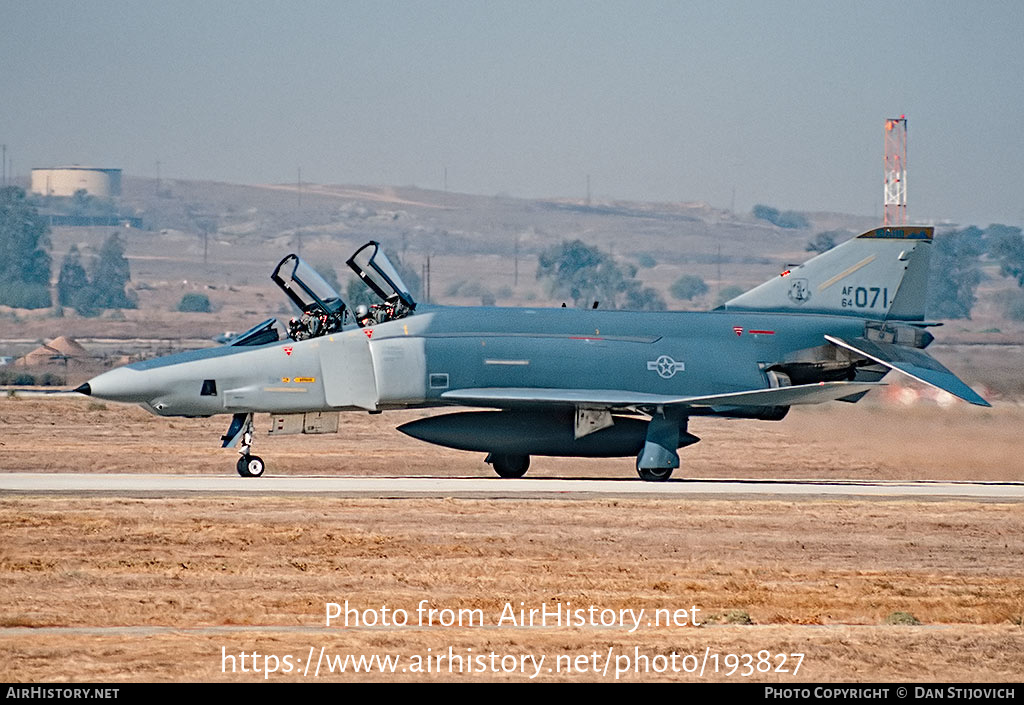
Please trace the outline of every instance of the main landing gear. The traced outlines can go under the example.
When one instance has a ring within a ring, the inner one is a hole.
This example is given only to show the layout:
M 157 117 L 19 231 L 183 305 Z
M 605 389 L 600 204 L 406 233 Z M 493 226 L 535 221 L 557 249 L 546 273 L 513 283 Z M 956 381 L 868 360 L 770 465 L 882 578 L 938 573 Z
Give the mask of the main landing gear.
M 530 456 L 528 455 L 489 453 L 484 462 L 491 464 L 495 472 L 502 478 L 519 478 L 526 474 L 530 464 Z
M 668 480 L 671 476 L 673 472 L 673 468 L 640 468 L 640 457 L 638 457 L 636 469 L 640 478 L 645 481 L 652 482 L 663 482 Z
M 484 461 L 491 465 L 497 475 L 503 478 L 519 478 L 524 476 L 530 465 L 530 455 L 490 453 Z M 642 480 L 650 482 L 663 482 L 668 480 L 673 473 L 673 468 L 669 467 L 647 468 L 640 468 L 641 454 L 637 459 L 636 467 L 639 476 Z
M 222 438 L 222 447 L 233 447 L 241 441 L 238 451 L 241 456 L 236 463 L 236 470 L 241 477 L 261 477 L 265 471 L 265 463 L 260 457 L 250 454 L 254 431 L 253 413 L 240 413 L 234 415 L 228 431 Z

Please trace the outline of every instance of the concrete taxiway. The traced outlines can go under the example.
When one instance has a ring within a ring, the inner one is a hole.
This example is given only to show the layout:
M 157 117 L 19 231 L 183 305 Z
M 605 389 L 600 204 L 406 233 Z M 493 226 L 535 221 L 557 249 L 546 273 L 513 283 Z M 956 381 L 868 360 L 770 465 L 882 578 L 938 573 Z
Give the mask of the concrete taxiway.
M 622 496 L 682 498 L 693 496 L 814 497 L 919 498 L 1024 501 L 1024 482 L 915 482 L 736 479 L 706 480 L 675 480 L 658 483 L 645 482 L 635 479 L 593 479 L 523 478 L 517 479 L 446 477 L 287 476 L 254 478 L 230 476 L 150 474 L 0 473 L 0 492 L 125 494 L 130 495 L 203 494 L 265 494 L 269 495 L 320 494 L 385 497 L 523 497 Z

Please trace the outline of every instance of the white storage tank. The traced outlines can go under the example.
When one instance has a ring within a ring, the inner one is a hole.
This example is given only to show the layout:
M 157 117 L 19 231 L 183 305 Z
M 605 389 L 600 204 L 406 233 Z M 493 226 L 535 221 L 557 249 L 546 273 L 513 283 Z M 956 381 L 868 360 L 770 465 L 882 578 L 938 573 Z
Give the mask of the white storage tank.
M 121 169 L 86 167 L 77 165 L 51 168 L 34 168 L 31 172 L 31 192 L 36 194 L 69 197 L 79 190 L 85 190 L 89 195 L 101 198 L 109 198 L 121 195 Z

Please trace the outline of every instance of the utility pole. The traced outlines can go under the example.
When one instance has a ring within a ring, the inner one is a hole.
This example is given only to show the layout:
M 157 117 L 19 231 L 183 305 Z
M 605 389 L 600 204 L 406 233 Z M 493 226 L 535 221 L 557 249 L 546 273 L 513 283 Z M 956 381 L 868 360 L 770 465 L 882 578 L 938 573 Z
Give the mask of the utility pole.
M 721 292 L 722 278 L 722 267 L 721 244 L 720 241 L 717 245 L 716 265 L 717 263 L 716 286 L 716 301 L 719 297 Z
M 518 268 L 519 248 L 520 234 L 521 233 L 517 232 L 515 237 L 514 244 L 514 287 L 518 287 Z
M 430 303 L 430 254 L 428 253 L 421 269 L 422 277 L 422 291 L 424 303 Z

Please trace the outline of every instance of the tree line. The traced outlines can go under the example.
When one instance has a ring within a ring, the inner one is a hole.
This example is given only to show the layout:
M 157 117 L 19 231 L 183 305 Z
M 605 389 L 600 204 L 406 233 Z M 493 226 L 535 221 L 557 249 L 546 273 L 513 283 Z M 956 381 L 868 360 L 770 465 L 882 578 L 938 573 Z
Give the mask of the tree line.
M 39 309 L 53 306 L 50 287 L 52 260 L 49 251 L 51 245 L 48 226 L 20 187 L 9 186 L 0 189 L 0 304 L 16 308 Z M 77 246 L 70 248 L 60 268 L 57 287 L 58 306 L 71 306 L 82 316 L 95 316 L 106 309 L 136 308 L 136 302 L 125 288 L 130 279 L 129 264 L 124 255 L 124 243 L 116 231 L 105 240 L 88 274 Z
M 976 301 L 976 289 L 984 277 L 981 266 L 986 259 L 999 265 L 1000 275 L 1014 279 L 1018 287 L 1001 301 L 1005 316 L 1017 320 L 1024 320 L 1024 238 L 1020 227 L 993 224 L 984 229 L 972 226 L 935 235 L 929 284 L 929 316 L 937 318 L 968 318 Z
M 973 226 L 940 232 L 933 238 L 926 315 L 932 319 L 968 319 L 977 300 L 976 291 L 984 276 L 982 265 L 986 262 L 997 263 L 1002 276 L 1011 277 L 1019 286 L 1001 300 L 1006 317 L 1024 321 L 1024 235 L 1019 227 L 993 224 L 984 229 Z M 612 256 L 577 240 L 551 246 L 540 253 L 537 276 L 547 283 L 550 295 L 568 299 L 577 307 L 591 306 L 596 300 L 604 308 L 621 308 L 639 310 L 664 310 L 668 306 L 655 290 L 643 286 L 635 277 L 637 270 L 631 263 L 617 261 Z M 708 294 L 708 287 L 700 276 L 683 274 L 669 288 L 669 292 L 676 300 L 687 301 Z M 840 230 L 818 233 L 805 248 L 809 252 L 820 253 L 829 250 L 855 234 Z M 739 287 L 729 287 L 720 293 L 718 304 L 744 292 Z

